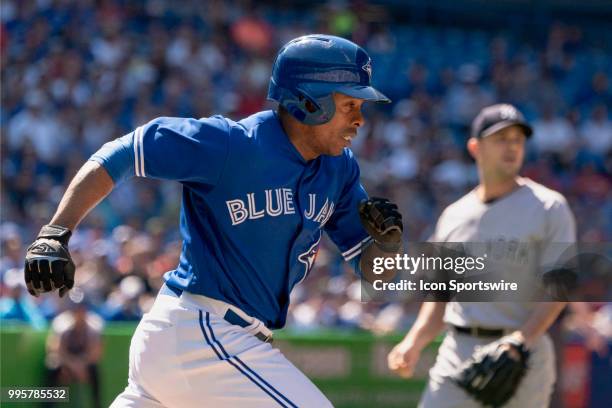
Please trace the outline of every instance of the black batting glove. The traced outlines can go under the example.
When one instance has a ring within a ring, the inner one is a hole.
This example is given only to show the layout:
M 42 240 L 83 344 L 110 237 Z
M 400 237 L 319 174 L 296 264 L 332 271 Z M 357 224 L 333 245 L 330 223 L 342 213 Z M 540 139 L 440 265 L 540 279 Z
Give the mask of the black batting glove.
M 376 197 L 362 200 L 359 206 L 359 213 L 362 224 L 368 233 L 379 247 L 387 252 L 397 252 L 401 246 L 401 238 L 403 230 L 402 217 L 396 204 L 391 203 L 388 199 Z
M 72 233 L 68 228 L 56 225 L 44 225 L 39 233 L 37 238 L 28 248 L 26 254 L 24 272 L 26 285 L 29 293 L 34 296 L 59 289 L 60 298 L 73 287 L 74 283 L 75 266 L 68 251 L 68 242 Z

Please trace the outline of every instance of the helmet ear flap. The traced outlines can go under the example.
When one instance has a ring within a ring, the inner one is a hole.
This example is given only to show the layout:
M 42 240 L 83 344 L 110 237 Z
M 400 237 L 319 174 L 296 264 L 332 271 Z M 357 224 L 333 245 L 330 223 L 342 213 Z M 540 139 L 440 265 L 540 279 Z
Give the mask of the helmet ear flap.
M 333 98 L 333 93 L 320 98 L 312 98 L 309 94 L 298 87 L 297 90 L 299 93 L 300 104 L 299 105 L 300 109 L 304 115 L 303 123 L 307 125 L 321 125 L 329 122 L 335 113 L 335 104 Z
M 278 87 L 276 88 L 282 95 L 280 99 L 283 107 L 294 117 L 299 121 L 309 126 L 320 125 L 326 123 L 332 118 L 335 112 L 335 106 L 332 94 L 321 98 L 313 98 L 304 91 L 298 88 L 294 91 Z
M 308 125 L 321 125 L 326 123 L 330 121 L 333 117 L 335 113 L 335 103 L 332 94 L 316 99 L 315 102 L 317 107 L 316 111 L 311 113 L 307 113 L 305 118 L 304 123 Z
M 302 88 L 298 87 L 291 89 L 278 85 L 275 80 L 271 77 L 268 96 L 272 99 L 278 101 L 295 119 L 309 126 L 325 124 L 335 115 L 335 104 L 333 98 L 333 92 L 323 97 L 318 98 L 314 98 Z
M 308 93 L 299 87 L 297 86 L 296 91 L 299 102 L 306 114 L 315 114 L 322 109 L 322 108 L 317 100 L 309 95 Z
M 311 100 L 307 99 L 305 102 L 305 109 L 310 113 L 315 113 L 318 109 L 316 105 Z
M 270 99 L 278 101 L 280 105 L 284 108 L 294 117 L 302 123 L 305 119 L 307 111 L 304 110 L 301 105 L 303 101 L 302 98 L 293 91 L 285 87 L 279 86 L 273 78 L 271 78 L 268 95 Z

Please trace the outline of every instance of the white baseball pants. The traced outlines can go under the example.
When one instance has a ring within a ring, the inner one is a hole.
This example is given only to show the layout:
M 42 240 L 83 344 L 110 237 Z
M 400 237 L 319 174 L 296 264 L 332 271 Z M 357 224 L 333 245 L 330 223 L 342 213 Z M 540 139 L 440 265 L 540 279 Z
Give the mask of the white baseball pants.
M 263 342 L 254 336 L 259 323 L 246 328 L 228 323 L 203 302 L 202 297 L 184 292 L 179 298 L 164 286 L 157 298 L 151 311 L 144 315 L 131 341 L 129 357 L 129 372 L 128 385 L 112 404 L 112 408 L 133 408 L 248 407 L 332 407 L 331 403 L 311 381 L 269 343 Z

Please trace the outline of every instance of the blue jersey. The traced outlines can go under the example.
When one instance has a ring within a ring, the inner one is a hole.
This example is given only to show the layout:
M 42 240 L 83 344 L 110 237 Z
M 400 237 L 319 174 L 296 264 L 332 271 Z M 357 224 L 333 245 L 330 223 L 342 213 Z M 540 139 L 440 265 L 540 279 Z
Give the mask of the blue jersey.
M 339 248 L 346 260 L 358 260 L 362 245 L 370 239 L 359 220 L 358 203 L 367 196 L 359 180 L 359 168 L 351 151 L 346 148 L 341 156 L 322 156 L 310 161 L 305 161 L 284 132 L 274 111 L 264 111 L 238 122 L 219 116 L 204 119 L 158 118 L 127 135 L 103 146 L 91 159 L 101 163 L 116 182 L 130 175 L 180 181 L 184 185 L 179 225 L 183 241 L 179 265 L 176 269 L 165 274 L 166 283 L 181 289 L 224 301 L 263 321 L 270 328 L 284 327 L 291 289 L 305 278 L 313 266 L 323 229 Z

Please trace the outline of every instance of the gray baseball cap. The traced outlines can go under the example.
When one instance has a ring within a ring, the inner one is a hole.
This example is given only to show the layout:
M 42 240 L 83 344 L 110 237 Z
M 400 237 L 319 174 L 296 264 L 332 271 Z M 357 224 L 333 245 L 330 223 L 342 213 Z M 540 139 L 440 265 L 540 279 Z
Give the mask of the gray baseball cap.
M 526 121 L 523 114 L 517 108 L 510 104 L 496 104 L 483 108 L 472 122 L 470 137 L 483 138 L 507 127 L 517 125 L 523 129 L 527 137 L 531 136 L 533 132 L 532 128 Z

